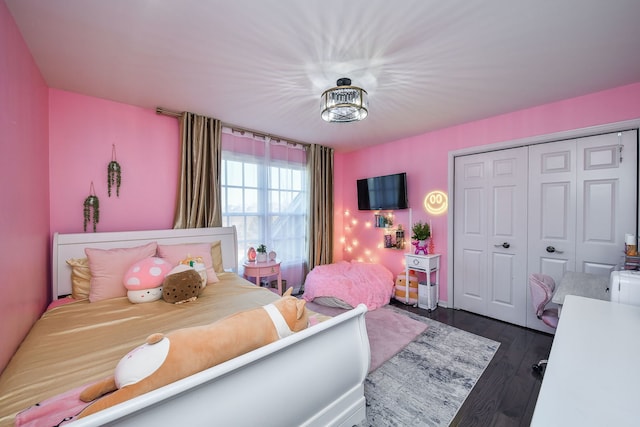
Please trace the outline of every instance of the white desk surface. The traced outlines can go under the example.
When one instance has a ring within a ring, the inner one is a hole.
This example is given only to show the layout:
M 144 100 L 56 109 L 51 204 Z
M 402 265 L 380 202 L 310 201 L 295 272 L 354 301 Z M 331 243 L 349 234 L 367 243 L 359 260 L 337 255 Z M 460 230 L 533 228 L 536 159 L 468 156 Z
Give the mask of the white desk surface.
M 564 300 L 563 312 L 555 336 L 531 425 L 540 427 L 559 426 L 640 426 L 640 307 L 569 295 Z

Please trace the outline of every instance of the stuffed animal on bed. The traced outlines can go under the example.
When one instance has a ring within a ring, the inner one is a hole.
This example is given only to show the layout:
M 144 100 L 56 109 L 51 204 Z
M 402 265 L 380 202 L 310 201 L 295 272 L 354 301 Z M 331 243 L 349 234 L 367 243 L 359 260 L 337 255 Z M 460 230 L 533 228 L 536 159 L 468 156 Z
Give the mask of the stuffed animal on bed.
M 169 263 L 161 258 L 155 257 L 148 257 L 136 262 L 129 268 L 125 274 L 123 283 L 127 290 L 128 299 L 133 303 L 139 303 L 152 302 L 162 298 L 163 290 L 162 285 L 166 275 L 171 271 L 172 267 Z
M 200 294 L 202 287 L 202 280 L 200 275 L 191 266 L 180 264 L 172 269 L 164 278 L 162 296 L 166 302 L 177 304 L 196 300 Z
M 306 301 L 292 297 L 290 288 L 282 298 L 268 305 L 234 314 L 208 325 L 180 329 L 164 335 L 159 333 L 149 336 L 144 344 L 136 348 L 123 357 L 117 365 L 113 376 L 87 387 L 80 395 L 81 401 L 88 402 L 98 399 L 82 411 L 79 418 L 92 414 L 214 366 L 306 328 L 309 322 Z

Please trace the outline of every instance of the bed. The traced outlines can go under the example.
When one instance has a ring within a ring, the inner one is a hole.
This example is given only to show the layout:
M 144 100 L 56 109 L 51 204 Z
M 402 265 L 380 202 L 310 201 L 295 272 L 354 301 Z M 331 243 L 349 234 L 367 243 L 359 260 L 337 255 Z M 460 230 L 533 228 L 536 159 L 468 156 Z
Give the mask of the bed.
M 208 284 L 196 301 L 173 305 L 162 300 L 134 305 L 124 296 L 91 302 L 87 299 L 59 299 L 35 324 L 0 377 L 0 426 L 13 425 L 16 414 L 39 402 L 58 396 L 110 375 L 120 358 L 154 332 L 167 332 L 177 328 L 211 322 L 237 311 L 267 304 L 279 298 L 274 292 L 253 285 L 237 275 L 237 240 L 235 227 L 200 229 L 72 234 L 55 234 L 53 248 L 52 283 L 55 300 L 72 293 L 71 270 L 66 260 L 84 256 L 84 248 L 106 249 L 138 247 L 153 242 L 166 245 L 189 243 L 219 244 L 222 259 L 216 283 Z M 269 425 L 348 426 L 357 425 L 365 419 L 364 380 L 369 368 L 370 352 L 364 319 L 365 305 L 332 318 L 323 317 L 313 326 L 231 360 L 67 425 L 78 426 L 117 425 L 227 425 L 242 426 Z
M 327 306 L 350 309 L 362 304 L 366 305 L 369 310 L 374 310 L 389 303 L 394 289 L 394 281 L 393 274 L 385 267 L 379 264 L 354 261 L 341 261 L 331 264 L 321 265 L 314 267 L 305 280 L 303 299 Z

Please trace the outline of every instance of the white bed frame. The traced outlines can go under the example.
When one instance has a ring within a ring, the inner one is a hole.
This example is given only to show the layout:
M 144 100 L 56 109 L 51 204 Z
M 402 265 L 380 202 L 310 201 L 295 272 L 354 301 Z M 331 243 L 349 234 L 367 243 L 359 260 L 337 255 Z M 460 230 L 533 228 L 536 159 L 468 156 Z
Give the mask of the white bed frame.
M 370 350 L 364 317 L 366 306 L 362 304 L 352 310 L 224 363 L 72 423 L 77 427 L 105 425 L 136 426 L 144 425 L 235 426 L 273 425 L 278 426 L 355 426 L 366 419 L 364 383 L 370 365 Z M 222 241 L 223 262 L 225 269 L 237 271 L 237 237 L 235 227 L 216 228 L 73 234 L 55 234 L 53 241 L 53 295 L 57 297 L 71 293 L 70 270 L 65 259 L 84 257 L 84 248 L 89 247 L 102 249 L 138 246 L 155 240 L 160 244 L 195 243 Z

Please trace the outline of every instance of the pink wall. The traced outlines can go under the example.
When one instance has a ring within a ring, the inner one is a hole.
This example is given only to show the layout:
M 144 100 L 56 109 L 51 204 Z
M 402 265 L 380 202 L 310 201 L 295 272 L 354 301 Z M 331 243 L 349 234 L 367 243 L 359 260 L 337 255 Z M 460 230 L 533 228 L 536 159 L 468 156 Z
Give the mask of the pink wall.
M 51 231 L 64 233 L 83 232 L 83 202 L 90 193 L 90 185 L 92 180 L 100 203 L 100 218 L 96 231 L 114 231 L 164 229 L 172 227 L 180 158 L 179 127 L 177 119 L 157 114 L 152 110 L 53 89 L 50 92 L 50 163 Z M 117 160 L 122 169 L 122 181 L 119 198 L 113 190 L 110 198 L 107 193 L 107 167 L 112 158 L 112 143 L 116 148 Z M 86 232 L 92 232 L 92 225 L 88 224 Z
M 335 158 L 336 182 L 334 215 L 335 221 L 334 260 L 347 260 L 356 259 L 382 263 L 395 273 L 403 272 L 404 267 L 402 251 L 381 248 L 383 230 L 368 227 L 367 223 L 372 221 L 374 212 L 358 211 L 357 206 L 355 181 L 360 178 L 405 171 L 408 175 L 409 202 L 412 207 L 413 220 L 432 220 L 436 252 L 442 254 L 440 296 L 441 300 L 447 301 L 447 236 L 448 230 L 446 213 L 438 216 L 427 215 L 422 203 L 425 195 L 434 190 L 448 191 L 448 152 L 463 148 L 500 142 L 640 118 L 640 83 L 622 87 L 502 115 L 384 144 L 350 153 L 336 153 Z M 396 222 L 408 226 L 408 211 L 396 211 Z
M 0 50 L 3 58 L 0 62 L 0 154 L 0 198 L 2 205 L 0 210 L 0 269 L 2 276 L 0 283 L 0 371 L 2 371 L 34 321 L 41 313 L 48 301 L 49 230 L 48 119 L 48 94 L 47 87 L 4 2 L 0 2 Z
M 100 231 L 170 228 L 172 224 L 179 163 L 178 121 L 169 117 L 156 115 L 154 111 L 47 88 L 4 2 L 0 2 L 0 50 L 5 60 L 0 62 L 0 188 L 0 213 L 0 268 L 5 278 L 0 284 L 2 295 L 0 299 L 0 370 L 5 366 L 9 358 L 48 301 L 50 232 L 82 232 L 82 206 L 92 180 L 101 203 Z M 403 171 L 408 173 L 409 196 L 414 220 L 429 219 L 433 225 L 437 251 L 443 254 L 441 296 L 446 301 L 447 216 L 428 217 L 421 206 L 424 195 L 434 189 L 447 190 L 447 153 L 451 150 L 630 119 L 640 118 L 640 83 L 516 112 L 389 143 L 351 153 L 336 153 L 335 164 L 335 204 L 335 259 L 360 259 L 381 262 L 396 273 L 403 269 L 401 252 L 377 247 L 382 243 L 382 231 L 366 227 L 373 218 L 373 213 L 356 211 L 355 179 Z M 117 159 L 124 170 L 120 197 L 107 198 L 106 167 L 111 158 L 111 145 L 116 143 Z M 408 226 L 408 211 L 398 212 L 395 222 Z M 342 237 L 354 249 L 345 253 Z

